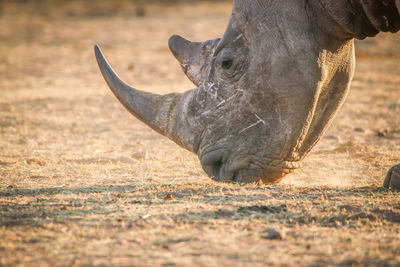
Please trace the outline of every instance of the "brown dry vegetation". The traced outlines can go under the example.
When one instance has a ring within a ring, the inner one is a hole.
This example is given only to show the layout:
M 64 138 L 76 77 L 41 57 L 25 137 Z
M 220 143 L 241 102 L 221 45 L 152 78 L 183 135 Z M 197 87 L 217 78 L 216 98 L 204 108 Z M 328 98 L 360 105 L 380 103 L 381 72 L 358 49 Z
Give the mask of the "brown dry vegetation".
M 197 158 L 151 130 L 127 113 L 108 90 L 97 68 L 92 49 L 94 43 L 99 43 L 112 64 L 125 80 L 144 90 L 160 93 L 185 90 L 192 87 L 167 49 L 166 41 L 171 34 L 178 33 L 196 41 L 214 38 L 224 33 L 231 7 L 230 3 L 206 3 L 171 5 L 129 5 L 121 9 L 91 9 L 77 1 L 57 7 L 53 0 L 52 5 L 42 7 L 3 5 L 0 18 L 0 265 L 54 266 L 91 265 L 179 266 L 183 265 L 216 266 L 296 265 L 303 266 L 400 265 L 400 194 L 380 188 L 384 175 L 390 166 L 400 162 L 400 35 L 387 35 L 357 43 L 358 58 L 356 76 L 347 101 L 329 131 L 305 161 L 303 169 L 286 177 L 281 184 L 262 186 L 213 183 L 203 172 Z M 281 238 L 269 228 L 280 232 Z

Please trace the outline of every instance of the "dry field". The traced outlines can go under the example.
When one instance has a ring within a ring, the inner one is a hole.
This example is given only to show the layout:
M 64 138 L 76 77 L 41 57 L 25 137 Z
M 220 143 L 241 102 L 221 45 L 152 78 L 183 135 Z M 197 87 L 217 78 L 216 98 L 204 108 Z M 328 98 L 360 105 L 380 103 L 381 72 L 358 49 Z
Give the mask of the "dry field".
M 131 116 L 114 98 L 100 75 L 93 54 L 93 44 L 98 43 L 113 66 L 125 80 L 141 89 L 159 93 L 183 91 L 192 87 L 167 48 L 168 36 L 177 33 L 196 41 L 219 37 L 225 30 L 232 3 L 206 3 L 171 5 L 148 5 L 143 8 L 132 5 L 124 7 L 91 9 L 73 1 L 71 5 L 41 7 L 5 5 L 0 11 L 0 266 L 184 266 L 259 266 L 263 265 L 334 266 L 400 266 L 400 193 L 392 192 L 381 188 L 384 175 L 390 166 L 400 161 L 400 34 L 387 35 L 357 43 L 357 69 L 352 89 L 345 104 L 328 132 L 304 162 L 302 169 L 288 176 L 280 184 L 263 186 L 216 183 L 206 177 L 196 156 L 180 148 L 166 138 L 157 134 Z

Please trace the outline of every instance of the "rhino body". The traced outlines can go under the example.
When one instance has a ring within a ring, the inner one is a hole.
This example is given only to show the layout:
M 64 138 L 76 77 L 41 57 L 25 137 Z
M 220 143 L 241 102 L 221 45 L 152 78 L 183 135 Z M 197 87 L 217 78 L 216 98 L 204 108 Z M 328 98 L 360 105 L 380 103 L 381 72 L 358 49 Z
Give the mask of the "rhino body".
M 169 41 L 170 49 L 181 65 L 183 70 L 196 87 L 184 93 L 173 93 L 165 95 L 157 95 L 137 90 L 121 81 L 109 65 L 96 45 L 95 52 L 101 72 L 114 94 L 131 113 L 158 132 L 168 137 L 181 146 L 197 154 L 204 170 L 209 176 L 218 181 L 253 182 L 278 182 L 287 174 L 300 167 L 300 162 L 320 139 L 345 99 L 353 76 L 355 64 L 354 51 L 354 40 L 374 36 L 380 32 L 397 32 L 400 28 L 400 0 L 286 0 L 282 1 L 262 0 L 235 0 L 231 17 L 225 34 L 220 38 L 203 42 L 191 42 L 179 36 L 172 36 Z

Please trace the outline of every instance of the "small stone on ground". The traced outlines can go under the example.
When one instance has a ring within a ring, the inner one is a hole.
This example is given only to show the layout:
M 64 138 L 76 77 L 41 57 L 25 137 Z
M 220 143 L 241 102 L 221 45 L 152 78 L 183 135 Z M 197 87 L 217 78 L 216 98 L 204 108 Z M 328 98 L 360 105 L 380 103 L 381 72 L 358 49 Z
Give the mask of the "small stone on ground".
M 278 240 L 282 240 L 283 238 L 282 234 L 278 231 L 272 228 L 269 228 L 262 232 L 260 236 L 263 239 Z

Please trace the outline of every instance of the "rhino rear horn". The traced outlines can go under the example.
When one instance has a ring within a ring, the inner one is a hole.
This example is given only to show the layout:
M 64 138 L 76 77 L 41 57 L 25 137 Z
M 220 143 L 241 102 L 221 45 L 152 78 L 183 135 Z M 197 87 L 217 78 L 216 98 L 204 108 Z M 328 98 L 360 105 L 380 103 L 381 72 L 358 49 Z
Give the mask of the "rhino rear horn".
M 176 58 L 179 62 L 184 72 L 187 76 L 196 86 L 200 86 L 204 80 L 207 76 L 213 54 L 221 38 L 214 39 L 203 42 L 191 42 L 180 36 L 175 35 L 170 38 L 168 43 L 171 51 Z

